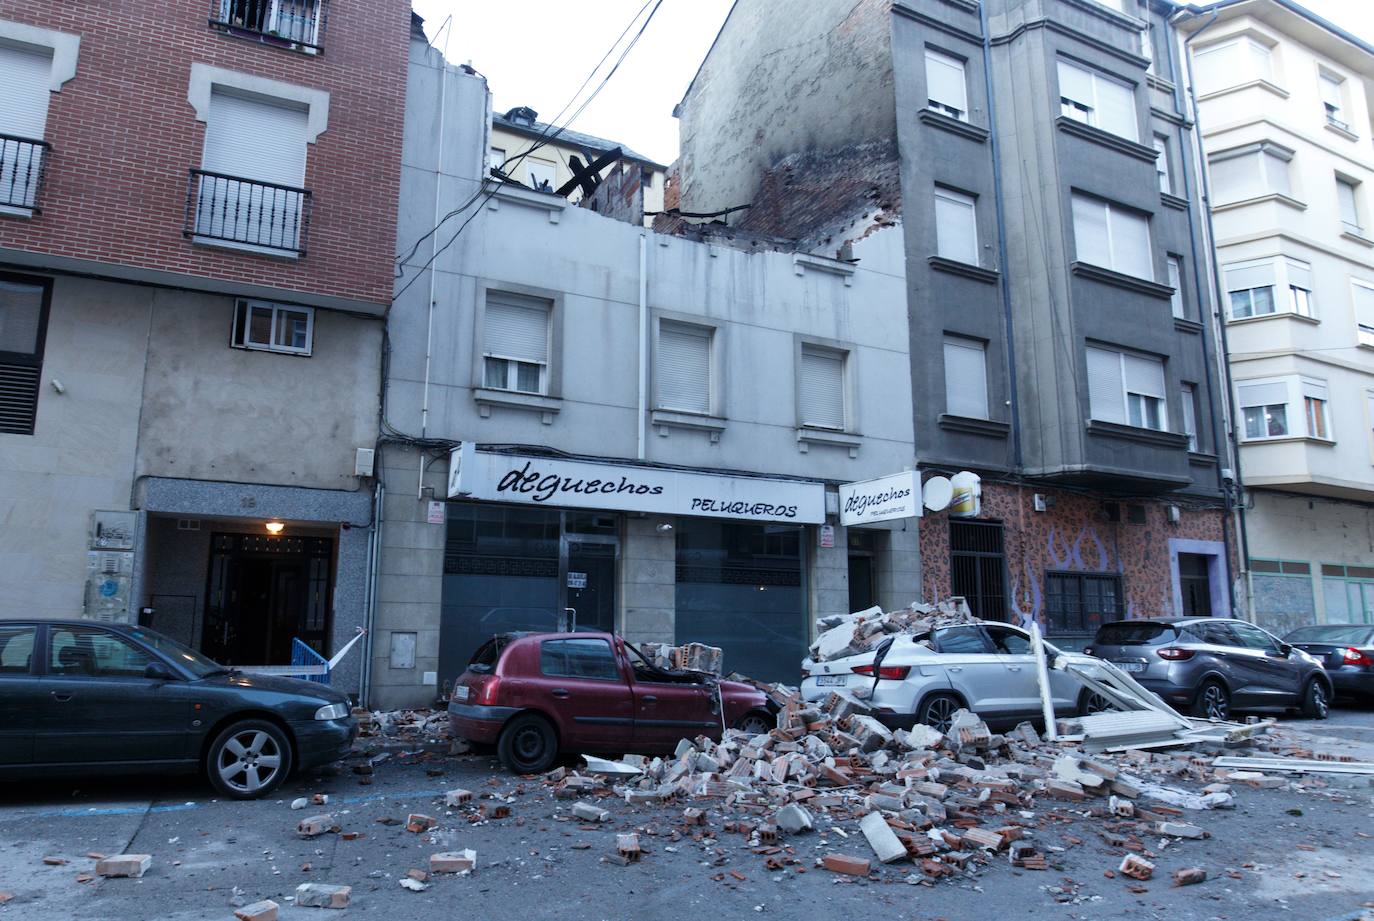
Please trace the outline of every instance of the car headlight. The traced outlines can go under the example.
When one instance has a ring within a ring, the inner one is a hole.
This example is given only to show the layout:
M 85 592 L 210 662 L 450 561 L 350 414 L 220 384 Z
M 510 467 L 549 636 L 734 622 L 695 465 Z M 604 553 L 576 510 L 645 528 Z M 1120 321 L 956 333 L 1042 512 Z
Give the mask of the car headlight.
M 335 703 L 320 707 L 316 712 L 314 716 L 314 720 L 335 720 L 347 717 L 349 713 L 349 706 L 345 703 Z

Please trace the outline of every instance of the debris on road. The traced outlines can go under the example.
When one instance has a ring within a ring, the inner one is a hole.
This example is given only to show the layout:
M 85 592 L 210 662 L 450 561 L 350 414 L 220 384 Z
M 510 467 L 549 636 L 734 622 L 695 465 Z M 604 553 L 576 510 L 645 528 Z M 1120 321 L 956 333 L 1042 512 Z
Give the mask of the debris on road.
M 840 854 L 827 854 L 821 860 L 821 866 L 834 872 L 854 876 L 868 876 L 871 870 L 871 860 Z
M 873 651 L 886 636 L 896 634 L 921 635 L 946 626 L 977 623 L 964 599 L 955 597 L 934 605 L 915 603 L 905 609 L 886 613 L 876 606 L 861 612 L 823 617 L 816 621 L 819 637 L 810 647 L 810 658 L 817 662 L 828 661 Z
M 147 870 L 151 864 L 152 856 L 145 854 L 126 854 L 104 858 L 97 863 L 95 872 L 100 876 L 110 878 L 141 878 Z
M 723 652 L 721 648 L 698 643 L 689 643 L 677 646 L 660 643 L 644 643 L 637 647 L 649 662 L 658 668 L 669 671 L 679 670 L 698 672 L 718 676 L 722 674 Z
M 260 901 L 235 910 L 234 917 L 240 921 L 278 921 L 279 904 L 269 899 Z
M 437 825 L 437 820 L 432 816 L 416 813 L 408 814 L 406 825 L 406 830 L 413 833 L 421 833 L 433 828 Z
M 351 890 L 351 886 L 310 883 L 299 884 L 295 891 L 295 905 L 299 907 L 310 907 L 330 909 L 344 909 L 348 907 Z
M 1137 854 L 1129 853 L 1122 860 L 1118 868 L 1119 873 L 1141 881 L 1149 880 L 1155 868 L 1154 864 Z
M 468 849 L 456 852 L 445 852 L 433 854 L 429 859 L 429 873 L 469 873 L 475 869 L 477 856 L 475 850 Z
M 320 814 L 302 819 L 298 824 L 296 830 L 299 837 L 306 838 L 313 838 L 335 829 L 334 817 L 330 814 Z
M 1207 873 L 1205 869 L 1197 867 L 1178 869 L 1172 875 L 1173 886 L 1177 887 L 1198 884 L 1206 881 L 1207 877 Z

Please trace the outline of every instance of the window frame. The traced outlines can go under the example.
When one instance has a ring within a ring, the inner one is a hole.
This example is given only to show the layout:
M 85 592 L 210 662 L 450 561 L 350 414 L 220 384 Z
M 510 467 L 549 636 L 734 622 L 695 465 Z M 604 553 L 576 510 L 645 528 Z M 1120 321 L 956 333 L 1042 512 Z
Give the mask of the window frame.
M 1214 207 L 1236 204 L 1276 195 L 1294 200 L 1293 172 L 1291 165 L 1297 155 L 1295 151 L 1267 139 L 1235 148 L 1216 152 L 1207 156 L 1206 163 L 1214 190 L 1217 184 L 1215 174 L 1217 164 L 1253 159 L 1252 165 L 1242 171 L 1249 177 L 1258 177 L 1261 186 L 1258 190 L 1244 189 L 1241 196 L 1218 201 Z M 1277 177 L 1281 182 L 1274 182 Z
M 1351 124 L 1343 117 L 1346 107 L 1346 78 L 1327 69 L 1328 68 L 1318 66 L 1318 89 L 1325 122 L 1330 125 L 1346 132 L 1352 132 Z M 1336 100 L 1334 104 L 1327 97 L 1325 89 L 1329 84 L 1334 90 Z
M 1088 387 L 1089 418 L 1098 421 L 1155 431 L 1165 432 L 1169 431 L 1167 364 L 1162 357 L 1149 354 L 1091 343 L 1085 346 L 1085 371 L 1087 367 L 1086 351 L 1091 350 L 1113 355 L 1117 358 L 1118 364 L 1117 380 L 1121 389 L 1123 416 L 1123 421 L 1108 419 L 1094 414 L 1091 383 L 1091 378 Z M 1160 395 L 1148 394 L 1131 390 L 1127 384 L 1126 361 L 1128 357 L 1158 365 L 1160 378 Z M 1142 425 L 1132 420 L 1133 412 L 1132 396 L 1139 398 L 1142 421 L 1146 419 L 1146 409 L 1153 408 L 1158 414 L 1158 425 Z
M 1343 232 L 1359 237 L 1364 238 L 1366 233 L 1361 222 L 1360 191 L 1362 183 L 1358 180 L 1340 173 L 1336 173 L 1335 178 L 1337 197 L 1337 213 Z M 1346 204 L 1342 189 L 1349 189 L 1349 198 L 1350 216 L 1353 220 L 1347 220 L 1347 216 L 1344 212 Z
M 14 284 L 40 288 L 40 312 L 34 339 L 34 352 L 23 352 L 0 349 L 0 363 L 32 368 L 33 382 L 32 388 L 34 411 L 26 427 L 18 427 L 14 430 L 0 429 L 0 437 L 7 435 L 34 436 L 37 426 L 38 406 L 41 401 L 43 368 L 46 349 L 46 337 L 49 325 L 54 279 L 50 277 L 27 275 L 0 271 L 0 281 Z
M 935 184 L 933 194 L 933 211 L 936 222 L 936 250 L 939 257 L 975 266 L 981 265 L 977 219 L 977 196 L 951 187 Z M 939 204 L 942 200 L 948 205 L 967 209 L 972 237 L 968 240 L 954 241 L 961 245 L 950 248 L 957 249 L 966 244 L 972 258 L 966 259 L 946 251 L 946 237 L 942 232 L 942 226 L 939 217 Z
M 1180 383 L 1181 421 L 1182 432 L 1188 439 L 1188 450 L 1195 453 L 1199 451 L 1200 443 L 1197 422 L 1197 391 L 1196 384 L 1184 381 Z
M 230 347 L 252 351 L 261 351 L 309 357 L 313 354 L 313 340 L 315 321 L 315 308 L 251 298 L 237 298 L 234 303 L 233 318 L 231 328 Z M 305 347 L 298 347 L 281 344 L 276 341 L 279 330 L 279 315 L 286 312 L 306 314 L 307 322 Z M 253 342 L 250 337 L 252 310 L 265 308 L 271 310 L 270 331 L 271 342 L 265 343 Z
M 924 49 L 923 62 L 925 72 L 928 108 L 965 123 L 969 122 L 969 107 L 967 73 L 967 61 L 928 45 Z M 936 63 L 957 69 L 963 90 L 963 110 L 948 102 L 935 99 L 931 94 L 930 66 L 932 57 L 936 59 Z
M 1174 289 L 1171 295 L 1171 314 L 1176 319 L 1189 319 L 1189 312 L 1183 282 L 1183 276 L 1182 257 L 1169 252 L 1166 256 L 1166 270 L 1169 276 L 1169 284 Z
M 945 410 L 948 414 L 964 418 L 991 420 L 991 389 L 988 373 L 987 350 L 987 342 L 983 340 L 949 333 L 942 336 L 942 355 L 945 389 Z M 959 348 L 978 353 L 981 359 L 983 407 L 982 414 L 954 413 L 950 399 L 951 381 L 948 353 L 949 348 Z
M 1252 63 L 1257 60 L 1261 60 L 1263 66 L 1256 68 L 1246 66 L 1243 80 L 1223 84 L 1219 86 L 1199 89 L 1199 94 L 1204 96 L 1242 86 L 1258 80 L 1266 83 L 1275 84 L 1277 70 L 1274 53 L 1275 45 L 1265 41 L 1253 33 L 1240 33 L 1194 50 L 1194 70 L 1202 69 L 1198 66 L 1198 58 L 1244 44 L 1247 48 L 1246 60 Z M 1257 50 L 1262 53 L 1262 57 L 1257 59 L 1252 53 Z
M 1309 376 L 1297 374 L 1286 374 L 1235 381 L 1236 403 L 1239 410 L 1239 435 L 1242 443 L 1303 439 L 1331 443 L 1335 441 L 1329 394 L 1329 382 Z M 1247 402 L 1246 388 L 1280 385 L 1284 388 L 1284 400 L 1282 404 L 1270 402 Z M 1264 434 L 1251 434 L 1246 411 L 1250 409 L 1264 410 Z M 1269 434 L 1269 418 L 1274 408 L 1283 409 L 1284 432 L 1280 434 Z M 1309 398 L 1321 403 L 1320 425 L 1314 425 L 1309 416 Z
M 1299 394 L 1302 400 L 1305 437 L 1323 441 L 1333 441 L 1328 381 L 1304 376 L 1300 376 L 1298 380 Z
M 1071 222 L 1074 232 L 1074 260 L 1110 270 L 1123 275 L 1153 281 L 1155 277 L 1154 264 L 1154 245 L 1150 215 L 1127 206 L 1093 194 L 1072 189 L 1070 207 Z M 1116 240 L 1118 234 L 1114 229 L 1114 221 L 1129 217 L 1143 221 L 1146 247 L 1143 264 L 1144 275 L 1123 268 L 1121 258 L 1117 251 Z M 1084 257 L 1080 245 L 1088 235 L 1080 232 L 1076 211 L 1080 201 L 1085 206 L 1101 207 L 1105 218 L 1107 261 L 1106 265 Z
M 849 433 L 854 432 L 853 409 L 856 404 L 852 394 L 853 348 L 842 344 L 812 339 L 798 339 L 796 348 L 795 383 L 795 398 L 798 430 L 837 433 Z M 840 388 L 842 419 L 839 427 L 806 421 L 802 394 L 803 364 L 808 353 L 812 353 L 826 357 L 838 357 L 841 362 Z
M 477 306 L 473 346 L 474 351 L 473 384 L 475 390 L 510 395 L 517 400 L 527 398 L 558 399 L 560 390 L 558 359 L 561 342 L 559 326 L 562 305 L 561 294 L 521 285 L 479 281 L 476 292 Z M 540 364 L 512 354 L 488 350 L 489 312 L 493 296 L 509 298 L 514 301 L 538 301 L 545 312 L 545 340 L 544 361 Z M 537 366 L 540 370 L 539 389 L 535 391 L 517 389 L 511 382 L 518 384 L 520 364 Z M 497 387 L 487 383 L 487 359 L 506 361 L 506 386 Z
M 1170 161 L 1171 155 L 1168 136 L 1155 132 L 1153 136 L 1153 145 L 1156 152 L 1156 172 L 1159 183 L 1159 191 L 1163 194 L 1175 195 L 1172 166 Z
M 1311 263 L 1286 255 L 1278 254 L 1271 256 L 1221 265 L 1226 306 L 1226 321 L 1231 322 L 1288 316 L 1298 317 L 1317 322 L 1315 290 L 1294 284 L 1294 274 L 1306 272 L 1310 280 L 1316 281 Z M 1244 288 L 1231 286 L 1231 272 L 1268 267 L 1273 284 Z M 1270 290 L 1270 310 L 1260 313 L 1254 310 L 1258 300 L 1253 292 Z M 1236 314 L 1234 294 L 1249 294 L 1250 313 Z M 1279 291 L 1286 291 L 1286 297 L 1280 300 Z
M 1361 346 L 1374 347 L 1374 279 L 1365 279 L 1350 277 L 1352 311 L 1354 316 L 1357 344 Z M 1357 289 L 1365 291 L 1369 300 L 1369 324 L 1361 323 L 1361 305 L 1359 296 L 1355 293 Z
M 721 391 L 718 380 L 719 359 L 718 354 L 720 328 L 714 324 L 698 322 L 676 316 L 658 316 L 655 321 L 653 395 L 655 409 L 667 412 L 709 417 L 719 416 L 719 395 Z M 662 338 L 665 327 L 687 331 L 694 335 L 701 333 L 706 340 L 707 366 L 705 370 L 706 390 L 706 405 L 704 409 L 686 408 L 667 404 L 664 399 L 660 376 L 663 367 L 660 359 L 662 355 Z
M 1119 572 L 1088 572 L 1073 570 L 1045 570 L 1045 632 L 1048 637 L 1092 637 L 1102 624 L 1125 619 L 1124 576 Z M 1099 612 L 1100 622 L 1094 627 L 1086 615 L 1087 585 L 1097 583 L 1110 584 L 1113 588 L 1113 610 Z M 1051 590 L 1054 581 L 1075 582 L 1078 609 L 1078 623 L 1074 626 L 1078 629 L 1069 629 L 1067 610 L 1054 611 L 1055 601 L 1067 594 Z
M 1055 72 L 1060 116 L 1080 122 L 1100 131 L 1135 142 L 1140 140 L 1139 107 L 1136 93 L 1137 85 L 1078 61 L 1059 56 Z M 1132 129 L 1130 134 L 1122 134 L 1101 125 L 1101 107 L 1099 85 L 1104 82 L 1126 89 L 1131 102 Z M 1077 100 L 1065 94 L 1062 73 L 1064 67 L 1075 69 L 1087 75 L 1090 80 L 1091 100 Z

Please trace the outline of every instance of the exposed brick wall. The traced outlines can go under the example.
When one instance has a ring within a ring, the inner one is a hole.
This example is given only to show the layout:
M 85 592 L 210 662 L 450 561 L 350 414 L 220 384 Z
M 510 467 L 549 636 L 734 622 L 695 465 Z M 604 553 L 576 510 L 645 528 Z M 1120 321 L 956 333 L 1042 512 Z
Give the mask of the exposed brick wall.
M 46 137 L 53 147 L 40 200 L 42 214 L 31 219 L 0 217 L 0 246 L 384 303 L 391 298 L 410 23 L 409 0 L 328 0 L 322 54 L 313 56 L 219 33 L 208 26 L 210 0 L 86 0 L 76 3 L 41 0 L 0 0 L 0 18 L 81 35 L 77 76 L 51 95 Z M 194 245 L 183 235 L 189 169 L 200 166 L 205 124 L 197 120 L 186 96 L 193 61 L 330 92 L 328 128 L 307 151 L 306 186 L 314 193 L 306 255 L 297 262 Z

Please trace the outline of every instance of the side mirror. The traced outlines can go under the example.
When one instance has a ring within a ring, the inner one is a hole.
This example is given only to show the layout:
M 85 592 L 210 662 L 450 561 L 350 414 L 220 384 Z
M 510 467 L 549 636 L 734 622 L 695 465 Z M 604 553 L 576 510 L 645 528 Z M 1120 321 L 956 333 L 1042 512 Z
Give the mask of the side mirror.
M 152 661 L 145 668 L 144 677 L 148 679 L 163 682 L 175 680 L 176 676 L 163 663 L 156 661 Z
M 1293 650 L 1293 645 L 1285 643 L 1280 643 L 1280 651 L 1282 655 L 1286 656 L 1290 655 Z

